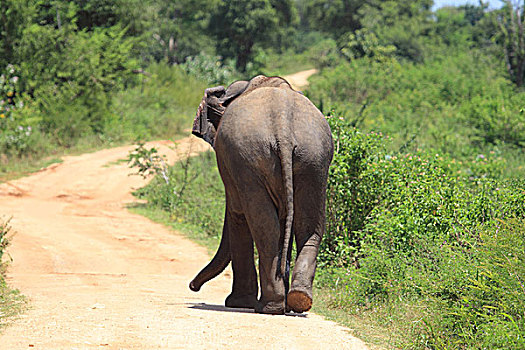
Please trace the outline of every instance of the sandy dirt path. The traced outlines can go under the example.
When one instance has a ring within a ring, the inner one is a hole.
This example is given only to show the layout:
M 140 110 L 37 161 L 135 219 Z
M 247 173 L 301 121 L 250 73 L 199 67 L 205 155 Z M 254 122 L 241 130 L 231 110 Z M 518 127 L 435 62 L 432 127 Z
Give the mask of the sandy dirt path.
M 53 165 L 30 176 L 0 185 L 0 215 L 14 216 L 11 222 L 15 233 L 9 252 L 13 259 L 7 276 L 8 283 L 28 297 L 30 308 L 0 334 L 0 349 L 306 349 L 367 349 L 362 342 L 350 335 L 348 330 L 311 313 L 300 316 L 275 316 L 255 314 L 250 310 L 224 308 L 224 299 L 230 293 L 231 271 L 207 283 L 199 293 L 189 291 L 188 282 L 209 260 L 206 250 L 165 227 L 128 211 L 125 205 L 135 200 L 129 192 L 144 185 L 144 180 L 137 176 L 128 176 L 130 170 L 125 163 L 119 163 L 134 147 L 126 146 L 65 158 L 63 163 Z M 178 156 L 207 150 L 206 143 L 189 136 L 178 142 L 177 153 L 169 150 L 166 142 L 152 143 L 173 162 Z
M 308 85 L 308 78 L 312 76 L 313 74 L 317 73 L 317 69 L 311 69 L 309 70 L 301 71 L 296 73 L 284 76 L 285 79 L 291 84 L 294 89 L 299 90 L 300 90 Z

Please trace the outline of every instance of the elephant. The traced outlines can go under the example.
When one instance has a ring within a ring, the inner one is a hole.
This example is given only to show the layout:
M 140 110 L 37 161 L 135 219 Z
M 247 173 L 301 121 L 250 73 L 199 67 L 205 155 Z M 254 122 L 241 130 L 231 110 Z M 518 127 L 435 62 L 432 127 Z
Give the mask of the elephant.
M 202 285 L 222 272 L 232 261 L 233 277 L 232 293 L 225 300 L 226 307 L 250 308 L 259 313 L 280 314 L 291 311 L 301 313 L 310 310 L 312 303 L 312 286 L 316 268 L 316 260 L 321 240 L 325 230 L 325 208 L 328 171 L 334 152 L 331 130 L 323 114 L 301 93 L 293 89 L 285 79 L 260 75 L 248 81 L 238 81 L 225 88 L 221 86 L 206 89 L 195 118 L 192 133 L 211 144 L 216 154 L 218 168 L 225 188 L 226 206 L 221 242 L 213 259 L 197 275 L 190 283 L 190 290 L 199 291 Z M 290 265 L 294 237 L 297 252 L 290 285 Z M 258 252 L 259 264 L 260 296 L 254 260 L 254 242 Z

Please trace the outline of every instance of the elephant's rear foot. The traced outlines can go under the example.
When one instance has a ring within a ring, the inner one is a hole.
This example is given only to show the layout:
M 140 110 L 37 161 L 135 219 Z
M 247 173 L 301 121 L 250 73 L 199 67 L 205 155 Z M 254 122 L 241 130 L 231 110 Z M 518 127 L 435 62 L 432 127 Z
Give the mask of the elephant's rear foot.
M 287 306 L 293 311 L 299 313 L 305 312 L 311 309 L 312 303 L 312 298 L 303 291 L 297 290 L 293 290 L 288 293 L 287 298 Z
M 226 307 L 235 308 L 243 308 L 254 309 L 256 308 L 257 300 L 257 296 L 255 295 L 245 295 L 237 296 L 233 294 L 231 294 L 226 298 L 225 305 Z
M 285 314 L 284 300 L 283 302 L 264 302 L 260 301 L 256 304 L 255 311 L 255 312 L 260 313 L 266 314 L 281 315 Z

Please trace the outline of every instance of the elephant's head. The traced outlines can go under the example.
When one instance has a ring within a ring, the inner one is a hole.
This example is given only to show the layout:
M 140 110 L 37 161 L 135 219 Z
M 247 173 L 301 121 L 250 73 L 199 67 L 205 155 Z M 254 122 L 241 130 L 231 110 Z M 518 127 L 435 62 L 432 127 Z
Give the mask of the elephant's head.
M 199 106 L 194 122 L 192 133 L 197 136 L 202 138 L 213 146 L 216 134 L 222 117 L 225 111 L 227 106 L 241 94 L 245 95 L 256 89 L 264 87 L 271 87 L 289 89 L 294 90 L 287 81 L 280 77 L 268 77 L 260 75 L 253 78 L 249 81 L 238 81 L 233 83 L 227 88 L 220 86 L 206 89 L 202 100 Z
M 226 88 L 219 86 L 206 89 L 202 100 L 198 108 L 194 122 L 192 132 L 195 135 L 202 138 L 213 146 L 214 144 L 215 136 L 222 117 L 227 106 L 238 96 L 245 90 L 248 85 L 248 81 L 237 81 Z

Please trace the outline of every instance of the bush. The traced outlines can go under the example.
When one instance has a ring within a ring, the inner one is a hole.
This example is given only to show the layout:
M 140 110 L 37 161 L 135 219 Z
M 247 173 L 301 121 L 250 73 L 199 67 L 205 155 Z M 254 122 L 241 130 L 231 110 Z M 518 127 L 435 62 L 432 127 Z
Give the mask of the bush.
M 360 243 L 360 238 L 356 233 L 364 227 L 370 212 L 378 202 L 381 188 L 380 184 L 384 179 L 371 173 L 364 174 L 371 162 L 378 161 L 386 156 L 382 135 L 376 134 L 364 134 L 349 125 L 342 119 L 333 117 L 329 119 L 335 143 L 335 154 L 329 171 L 327 202 L 327 235 L 323 238 L 320 259 L 321 263 L 335 264 L 340 266 L 350 263 L 349 259 L 356 258 Z
M 0 221 L 0 283 L 2 280 L 3 275 L 4 271 L 4 265 L 3 256 L 5 252 L 5 250 L 9 244 L 9 235 L 11 230 L 11 226 L 9 224 L 10 219 L 4 220 L 3 217 Z
M 4 276 L 8 260 L 5 259 L 6 249 L 10 242 L 11 234 L 10 218 L 6 219 L 0 216 L 0 331 L 6 323 L 6 320 L 20 312 L 21 307 L 24 299 L 17 290 L 14 290 L 9 287 L 6 282 Z
M 65 133 L 63 140 L 59 139 L 59 143 L 69 143 L 70 139 L 89 132 L 101 133 L 105 122 L 111 115 L 111 103 L 113 94 L 123 88 L 135 77 L 130 72 L 137 67 L 137 62 L 130 57 L 132 40 L 124 38 L 124 30 L 118 27 L 99 29 L 88 33 L 83 31 L 74 31 L 74 27 L 57 31 L 47 26 L 33 25 L 26 30 L 21 46 L 22 55 L 40 58 L 37 64 L 33 64 L 33 60 L 24 60 L 21 66 L 25 92 L 34 97 L 35 105 L 35 113 L 41 114 L 43 131 L 47 133 L 55 132 L 59 138 Z M 68 124 L 71 124 L 72 131 L 68 133 Z
M 477 96 L 472 99 L 472 103 L 463 107 L 462 111 L 465 121 L 476 128 L 476 135 L 483 141 L 490 143 L 496 143 L 500 142 L 507 143 L 523 148 L 525 147 L 525 110 L 523 103 L 525 96 L 525 92 L 517 92 L 509 91 L 499 96 Z
M 479 233 L 480 243 L 468 250 L 468 254 L 449 246 L 443 247 L 448 257 L 441 267 L 443 273 L 429 283 L 429 293 L 435 309 L 441 310 L 439 316 L 427 324 L 419 339 L 437 348 L 454 348 L 461 347 L 493 349 L 520 349 L 525 347 L 525 320 L 524 316 L 525 304 L 525 291 L 523 282 L 525 278 L 525 221 L 511 219 L 500 223 L 494 227 L 482 228 Z
M 20 89 L 19 85 L 20 81 L 14 66 L 9 64 L 1 74 L 0 77 L 0 152 L 7 155 L 18 155 L 27 153 L 33 150 L 34 136 L 34 127 L 38 120 L 34 118 L 27 118 L 23 113 L 24 102 L 20 93 Z
M 155 207 L 170 214 L 170 218 L 175 221 L 188 223 L 198 227 L 210 236 L 216 237 L 221 235 L 224 213 L 224 188 L 218 172 L 214 154 L 210 151 L 195 157 L 190 157 L 177 163 L 171 167 L 167 167 L 158 154 L 156 149 L 147 149 L 140 145 L 134 152 L 130 154 L 131 166 L 137 168 L 139 174 L 147 176 L 151 174 L 157 175 L 150 184 L 138 190 L 134 193 L 137 197 L 147 200 L 149 206 Z
M 214 56 L 203 53 L 200 53 L 199 55 L 187 57 L 185 62 L 179 66 L 190 75 L 194 76 L 203 81 L 213 84 L 217 84 L 228 85 L 234 81 L 237 74 L 233 62 L 229 61 L 223 63 L 221 56 Z
M 185 73 L 179 66 L 170 66 L 162 63 L 150 65 L 138 84 L 116 94 L 112 100 L 111 117 L 105 122 L 104 133 L 109 139 L 118 140 L 149 139 L 158 137 L 171 138 L 181 133 L 191 125 L 191 121 L 203 95 L 206 86 L 205 82 Z
M 499 153 L 511 161 L 514 155 L 523 157 L 523 143 L 525 139 L 524 119 L 522 111 L 523 92 L 515 91 L 509 82 L 503 78 L 503 72 L 484 55 L 474 51 L 468 54 L 464 53 L 435 57 L 424 65 L 396 61 L 377 62 L 367 57 L 347 62 L 341 62 L 335 67 L 326 69 L 310 79 L 311 83 L 306 93 L 324 113 L 331 113 L 330 108 L 335 110 L 335 114 L 344 117 L 365 132 L 374 131 L 387 134 L 395 140 L 389 145 L 389 150 L 394 151 L 400 148 L 413 151 L 418 148 L 425 149 L 431 148 L 460 160 L 467 159 L 478 154 Z M 507 163 L 508 174 L 523 175 L 523 168 L 519 162 Z
M 316 68 L 320 70 L 337 65 L 337 63 L 341 61 L 341 58 L 338 51 L 337 44 L 334 39 L 325 39 L 317 42 L 308 49 L 306 53 L 310 57 L 314 64 Z
M 363 134 L 340 118 L 330 118 L 336 150 L 328 184 L 327 231 L 320 250 L 321 280 L 333 289 L 332 308 L 343 308 L 351 313 L 376 313 L 380 310 L 398 309 L 407 314 L 395 320 L 411 333 L 403 337 L 403 346 L 446 348 L 452 345 L 462 347 L 483 344 L 503 345 L 507 336 L 524 335 L 522 316 L 525 310 L 521 294 L 514 292 L 525 276 L 523 269 L 517 267 L 521 262 L 523 250 L 520 241 L 522 235 L 525 209 L 525 183 L 521 180 L 498 180 L 502 160 L 496 154 L 475 156 L 468 161 L 458 161 L 448 156 L 421 150 L 412 153 L 388 152 L 387 144 L 391 141 L 377 133 Z M 514 327 L 509 334 L 503 330 Z M 414 313 L 408 309 L 420 309 Z
M 97 108 L 97 99 L 85 100 L 80 97 L 70 99 L 68 90 L 46 97 L 31 97 L 28 93 L 22 94 L 18 93 L 18 87 L 22 80 L 16 80 L 14 98 L 0 98 L 1 109 L 0 120 L 0 150 L 3 156 L 0 160 L 0 164 L 9 168 L 12 163 L 26 158 L 34 160 L 63 148 L 78 147 L 81 140 L 91 146 L 139 139 L 164 138 L 172 138 L 185 132 L 201 99 L 205 87 L 205 83 L 185 73 L 180 67 L 163 64 L 153 64 L 139 76 L 132 86 L 117 85 L 104 92 L 102 85 L 100 92 L 104 97 L 96 116 L 92 111 Z M 14 73 L 4 76 L 5 85 L 0 86 L 6 94 L 11 94 Z M 15 72 L 14 67 L 8 68 Z

